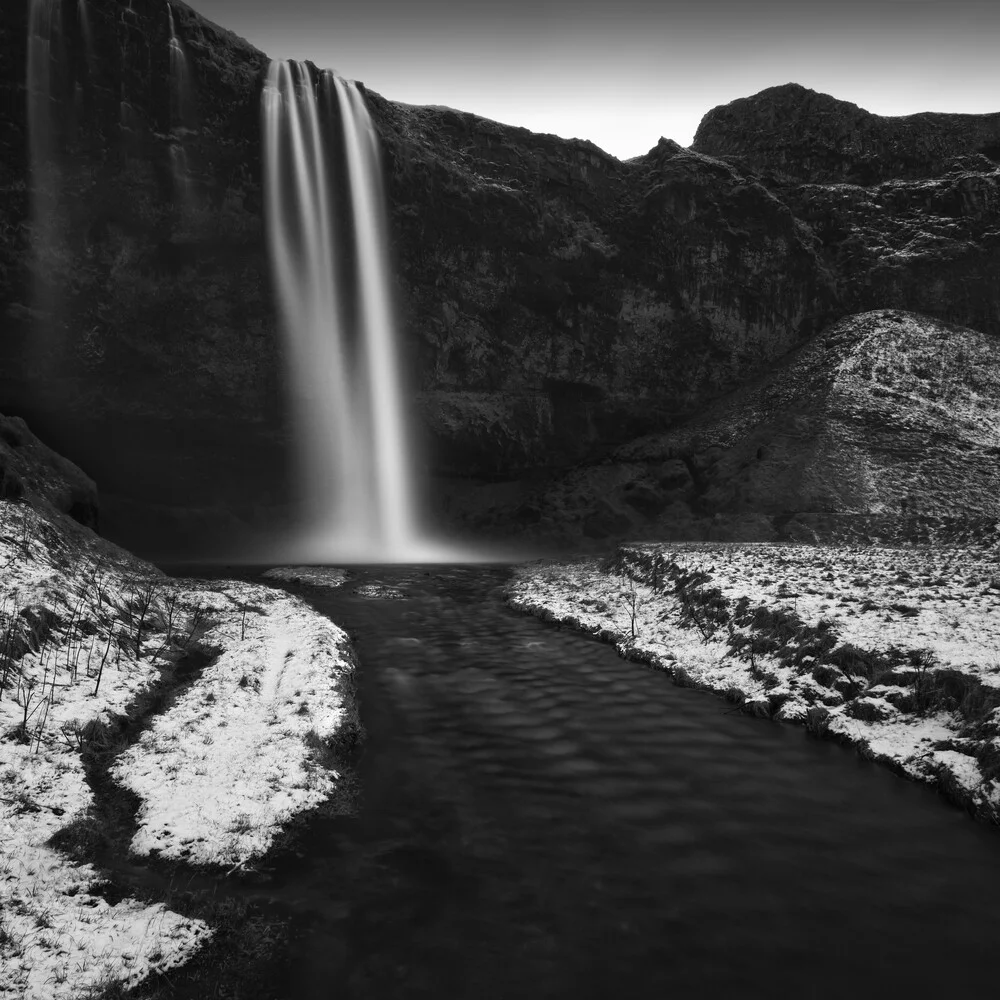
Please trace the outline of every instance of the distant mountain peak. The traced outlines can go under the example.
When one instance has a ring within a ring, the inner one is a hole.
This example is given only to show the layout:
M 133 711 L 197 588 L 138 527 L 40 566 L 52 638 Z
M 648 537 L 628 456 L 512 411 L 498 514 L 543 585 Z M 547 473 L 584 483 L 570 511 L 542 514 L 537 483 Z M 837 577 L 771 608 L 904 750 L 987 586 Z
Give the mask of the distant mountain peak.
M 711 156 L 733 160 L 745 168 L 789 182 L 874 184 L 891 179 L 918 179 L 943 175 L 956 157 L 981 154 L 996 162 L 1000 141 L 1000 114 L 958 114 L 924 113 L 895 117 L 874 114 L 855 104 L 792 82 L 769 88 L 710 110 L 702 119 L 691 148 Z

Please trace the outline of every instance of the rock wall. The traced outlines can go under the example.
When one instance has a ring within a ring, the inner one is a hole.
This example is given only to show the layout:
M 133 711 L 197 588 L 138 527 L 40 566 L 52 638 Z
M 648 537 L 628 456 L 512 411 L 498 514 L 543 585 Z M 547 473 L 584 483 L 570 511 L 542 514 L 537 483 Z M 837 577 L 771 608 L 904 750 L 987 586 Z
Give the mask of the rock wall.
M 629 441 L 601 465 L 580 468 L 556 483 L 542 485 L 505 516 L 522 521 L 522 534 L 561 538 L 576 547 L 585 542 L 605 543 L 611 538 L 898 541 L 907 538 L 971 541 L 978 534 L 992 538 L 1000 521 L 1000 346 L 999 338 L 909 312 L 881 310 L 847 316 L 789 353 L 773 369 L 711 405 L 677 429 Z
M 412 407 L 439 515 L 460 520 L 501 489 L 599 461 L 631 438 L 680 424 L 757 375 L 840 315 L 880 305 L 914 308 L 991 332 L 1000 331 L 997 196 L 993 116 L 918 116 L 893 132 L 852 106 L 794 87 L 788 96 L 763 95 L 710 112 L 690 151 L 663 138 L 647 155 L 622 163 L 587 142 L 540 135 L 449 109 L 401 105 L 366 92 L 382 143 Z M 149 538 L 168 542 L 173 554 L 242 527 L 273 526 L 291 510 L 290 443 L 282 346 L 275 318 L 262 218 L 259 98 L 267 56 L 179 2 L 170 5 L 188 71 L 182 98 L 172 74 L 166 0 L 36 0 L 55 19 L 47 98 L 27 93 L 28 4 L 4 5 L 0 20 L 0 406 L 23 416 L 102 484 L 104 527 L 113 538 L 149 554 Z M 815 104 L 834 125 L 808 131 L 810 148 L 794 144 Z M 863 137 L 846 168 L 835 155 L 846 128 Z M 867 176 L 865 164 L 881 164 L 889 142 L 892 170 Z M 508 527 L 543 517 L 530 503 Z M 787 149 L 780 159 L 766 159 L 768 145 Z M 41 168 L 28 174 L 31 144 Z
M 231 34 L 205 21 L 180 2 L 172 4 L 176 30 L 183 40 L 190 72 L 190 97 L 181 120 L 171 81 L 168 11 L 163 0 L 134 0 L 129 6 L 110 0 L 40 3 L 54 24 L 47 97 L 32 97 L 27 88 L 28 3 L 6 5 L 0 19 L 3 124 L 0 128 L 0 179 L 5 193 L 0 251 L 0 313 L 3 317 L 0 394 L 7 408 L 26 415 L 54 445 L 87 467 L 106 491 L 105 528 L 122 541 L 142 543 L 143 526 L 183 541 L 190 525 L 281 500 L 283 418 L 279 346 L 274 332 L 262 235 L 259 172 L 258 94 L 265 57 Z M 39 162 L 33 176 L 36 213 L 28 197 L 31 132 Z
M 899 117 L 876 116 L 850 103 L 789 83 L 711 110 L 700 123 L 692 148 L 723 160 L 759 178 L 820 239 L 822 260 L 837 279 L 837 298 L 844 313 L 887 307 L 910 309 L 993 333 L 1000 333 L 1000 113 L 979 115 L 926 113 Z
M 99 505 L 95 483 L 71 462 L 51 450 L 34 435 L 22 419 L 0 415 L 0 500 L 18 501 L 28 503 L 48 505 L 68 515 L 83 526 L 97 530 L 99 523 Z
M 368 94 L 384 142 L 407 339 L 418 360 L 422 411 L 436 443 L 436 470 L 508 477 L 544 463 L 574 464 L 655 426 L 690 416 L 706 401 L 733 387 L 815 330 L 836 309 L 835 281 L 821 260 L 819 242 L 767 189 L 725 164 L 663 140 L 646 156 L 623 164 L 588 143 L 541 136 L 448 109 L 405 107 Z M 479 430 L 488 411 L 490 433 Z
M 1000 162 L 1000 113 L 982 114 L 923 113 L 896 117 L 876 115 L 846 101 L 792 83 L 771 88 L 710 110 L 701 121 L 691 147 L 708 155 L 726 158 L 753 172 L 769 176 L 772 181 L 870 185 L 890 180 L 919 180 L 950 172 L 960 163 L 970 169 L 991 168 Z

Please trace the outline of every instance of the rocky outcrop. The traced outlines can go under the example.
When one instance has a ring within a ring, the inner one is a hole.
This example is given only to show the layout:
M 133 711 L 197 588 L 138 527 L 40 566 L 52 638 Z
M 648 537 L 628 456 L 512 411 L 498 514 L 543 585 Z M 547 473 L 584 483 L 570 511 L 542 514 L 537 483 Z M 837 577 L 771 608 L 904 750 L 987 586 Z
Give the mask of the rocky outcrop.
M 997 338 L 908 312 L 881 310 L 844 318 L 792 352 L 773 371 L 720 400 L 676 430 L 635 440 L 617 451 L 604 466 L 579 472 L 557 487 L 542 490 L 531 502 L 548 523 L 574 529 L 583 538 L 633 537 L 798 539 L 971 537 L 996 530 L 1000 517 L 1000 346 Z
M 994 116 L 922 116 L 887 120 L 801 88 L 788 86 L 709 112 L 690 151 L 664 138 L 647 155 L 622 163 L 588 142 L 534 134 L 451 109 L 400 105 L 367 90 L 366 99 L 382 141 L 411 404 L 435 509 L 447 521 L 542 532 L 561 508 L 532 500 L 538 478 L 557 476 L 567 497 L 593 489 L 606 505 L 585 509 L 579 522 L 595 540 L 688 503 L 701 471 L 673 469 L 671 490 L 641 484 L 619 503 L 614 492 L 635 477 L 595 466 L 632 439 L 685 424 L 718 399 L 752 381 L 839 316 L 882 306 L 912 309 L 1000 334 L 1000 253 Z M 57 17 L 46 101 L 26 92 L 26 4 L 6 5 L 0 18 L 0 403 L 93 473 L 102 488 L 102 525 L 111 537 L 149 554 L 151 537 L 176 555 L 232 533 L 277 526 L 292 508 L 287 394 L 262 222 L 259 97 L 267 56 L 177 1 L 171 6 L 185 57 L 184 101 L 171 77 L 166 0 L 88 0 L 80 4 L 50 0 Z M 29 205 L 29 142 L 42 165 L 31 179 L 40 213 Z
M 993 170 L 1000 161 L 1000 114 L 924 113 L 894 117 L 873 114 L 852 103 L 791 83 L 713 108 L 701 121 L 691 148 L 708 155 L 720 157 L 779 182 L 870 185 L 892 180 L 920 180 L 955 171 Z
M 838 280 L 839 300 L 854 311 L 891 307 L 915 310 L 995 334 L 1000 333 L 1000 168 L 992 166 L 974 172 L 960 167 L 940 177 L 909 181 L 893 180 L 870 186 L 809 184 L 782 189 L 781 197 L 815 233 L 823 246 L 822 257 Z
M 679 420 L 788 350 L 836 310 L 835 281 L 821 259 L 819 241 L 767 189 L 728 165 L 663 140 L 646 156 L 622 164 L 589 143 L 539 135 L 447 109 L 398 106 L 369 92 L 370 104 L 384 140 L 408 344 L 417 357 L 424 411 L 436 443 L 434 467 L 443 473 L 464 469 L 509 476 L 540 465 L 540 455 L 571 465 L 666 420 Z M 494 414 L 487 429 L 478 430 L 484 411 Z
M 845 313 L 888 307 L 914 310 L 989 332 L 1000 333 L 1000 115 L 922 114 L 899 117 L 876 116 L 850 103 L 789 83 L 711 110 L 702 121 L 692 148 L 720 158 L 761 179 L 820 240 L 822 261 L 837 278 L 837 300 Z
M 99 508 L 96 486 L 93 481 L 76 466 L 44 445 L 28 428 L 23 419 L 0 416 L 0 499 L 33 502 L 41 501 L 68 515 L 83 526 L 98 530 Z

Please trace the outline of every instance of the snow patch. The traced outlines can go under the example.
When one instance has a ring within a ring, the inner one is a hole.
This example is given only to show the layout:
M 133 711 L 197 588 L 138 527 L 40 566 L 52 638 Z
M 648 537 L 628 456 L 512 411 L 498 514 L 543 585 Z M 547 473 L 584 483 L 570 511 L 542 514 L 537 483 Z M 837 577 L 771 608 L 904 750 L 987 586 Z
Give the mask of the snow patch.
M 340 568 L 320 566 L 289 566 L 287 567 L 274 567 L 262 573 L 262 578 L 319 587 L 334 588 L 342 586 L 347 578 L 346 571 Z

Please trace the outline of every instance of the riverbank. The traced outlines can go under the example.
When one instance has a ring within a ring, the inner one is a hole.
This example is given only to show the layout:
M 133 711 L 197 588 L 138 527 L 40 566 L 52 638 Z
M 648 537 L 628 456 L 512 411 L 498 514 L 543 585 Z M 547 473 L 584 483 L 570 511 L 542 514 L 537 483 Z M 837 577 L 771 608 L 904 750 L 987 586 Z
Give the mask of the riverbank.
M 622 656 L 668 672 L 677 684 L 712 690 L 752 715 L 804 724 L 815 733 L 853 744 L 863 756 L 886 763 L 907 777 L 937 785 L 945 795 L 988 823 L 1000 823 L 1000 568 L 997 551 L 985 548 L 931 547 L 906 548 L 790 546 L 767 544 L 649 544 L 622 546 L 613 558 L 527 565 L 516 570 L 506 596 L 510 606 L 612 642 Z
M 131 898 L 95 865 L 102 851 L 119 850 L 177 872 L 247 873 L 273 848 L 296 818 L 344 792 L 345 776 L 334 767 L 339 751 L 361 735 L 353 693 L 355 661 L 346 635 L 333 623 L 284 591 L 246 582 L 174 580 L 43 504 L 3 501 L 0 506 L 0 864 L 0 997 L 57 1000 L 109 988 L 123 989 L 183 964 L 210 944 L 217 931 L 210 920 L 178 912 L 161 901 Z

